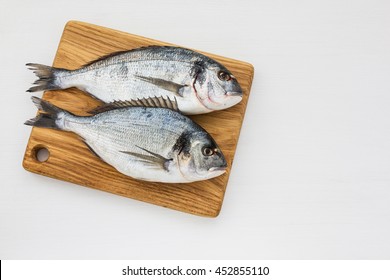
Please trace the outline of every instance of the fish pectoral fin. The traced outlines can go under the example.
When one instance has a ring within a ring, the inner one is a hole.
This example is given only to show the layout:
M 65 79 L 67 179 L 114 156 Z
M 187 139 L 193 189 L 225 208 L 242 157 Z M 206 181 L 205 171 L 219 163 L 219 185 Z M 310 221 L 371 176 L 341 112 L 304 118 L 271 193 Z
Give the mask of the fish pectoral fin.
M 183 97 L 183 93 L 182 93 L 181 89 L 188 86 L 188 85 L 179 84 L 174 82 L 158 78 L 149 77 L 141 76 L 136 75 L 135 77 L 141 80 L 155 85 L 161 88 L 174 93 L 178 96 L 181 97 Z
M 166 171 L 168 171 L 168 163 L 173 160 L 172 159 L 168 159 L 158 154 L 138 146 L 135 146 L 142 150 L 148 153 L 149 155 L 142 154 L 140 153 L 125 151 L 119 151 L 121 152 L 132 156 L 137 158 L 146 163 L 151 164 L 151 165 L 165 170 Z

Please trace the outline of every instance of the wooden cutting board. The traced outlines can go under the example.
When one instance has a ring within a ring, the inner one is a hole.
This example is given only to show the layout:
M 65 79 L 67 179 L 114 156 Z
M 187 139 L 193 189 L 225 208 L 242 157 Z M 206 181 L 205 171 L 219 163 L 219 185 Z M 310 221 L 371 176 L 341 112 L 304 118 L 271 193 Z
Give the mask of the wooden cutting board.
M 226 110 L 190 117 L 196 122 L 206 129 L 213 137 L 219 145 L 225 156 L 228 163 L 227 172 L 222 176 L 205 181 L 181 184 L 154 183 L 135 180 L 120 173 L 91 153 L 78 136 L 73 133 L 42 128 L 33 128 L 27 146 L 23 161 L 23 165 L 26 170 L 43 175 L 135 199 L 201 216 L 216 217 L 219 213 L 221 208 L 247 104 L 254 72 L 253 66 L 247 63 L 210 54 L 201 52 L 224 64 L 237 78 L 243 90 L 244 96 L 242 102 L 235 106 Z M 99 57 L 116 51 L 127 50 L 150 45 L 173 45 L 170 44 L 82 22 L 71 21 L 66 24 L 56 55 L 53 66 L 62 68 L 75 69 L 86 63 Z M 43 98 L 64 109 L 78 115 L 87 115 L 86 112 L 102 104 L 81 91 L 73 88 L 65 90 L 45 91 Z M 42 148 L 46 148 L 49 152 L 49 158 L 43 162 L 38 161 L 37 151 Z

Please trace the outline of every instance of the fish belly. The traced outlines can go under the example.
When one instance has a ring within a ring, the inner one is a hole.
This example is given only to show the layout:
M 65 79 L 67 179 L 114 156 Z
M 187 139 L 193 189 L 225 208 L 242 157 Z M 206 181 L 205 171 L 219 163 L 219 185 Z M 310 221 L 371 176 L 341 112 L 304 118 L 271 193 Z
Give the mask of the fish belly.
M 145 81 L 145 78 L 156 78 L 179 84 L 186 85 L 191 83 L 189 75 L 189 66 L 179 64 L 175 62 L 166 62 L 162 63 L 157 61 L 150 61 L 146 62 L 135 62 L 119 63 L 102 67 L 76 70 L 74 73 L 62 78 L 62 87 L 76 87 L 93 95 L 97 98 L 105 102 L 111 102 L 117 100 L 125 100 L 152 97 L 153 96 L 160 96 L 173 98 L 181 96 L 177 93 L 167 90 L 149 82 Z

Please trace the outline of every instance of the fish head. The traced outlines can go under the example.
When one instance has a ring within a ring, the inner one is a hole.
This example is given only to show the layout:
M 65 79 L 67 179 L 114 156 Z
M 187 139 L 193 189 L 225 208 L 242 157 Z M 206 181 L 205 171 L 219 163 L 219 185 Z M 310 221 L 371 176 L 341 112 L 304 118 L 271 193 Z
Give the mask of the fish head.
M 199 72 L 194 83 L 194 88 L 199 100 L 204 106 L 210 110 L 222 110 L 235 105 L 241 101 L 243 94 L 242 89 L 235 76 L 227 69 L 222 65 L 218 63 L 214 63 L 205 68 L 204 70 Z
M 222 152 L 210 135 L 206 131 L 191 133 L 186 142 L 185 140 L 178 154 L 178 163 L 180 170 L 184 177 L 190 181 L 195 181 L 204 180 L 219 176 L 226 172 L 227 164 L 226 160 Z

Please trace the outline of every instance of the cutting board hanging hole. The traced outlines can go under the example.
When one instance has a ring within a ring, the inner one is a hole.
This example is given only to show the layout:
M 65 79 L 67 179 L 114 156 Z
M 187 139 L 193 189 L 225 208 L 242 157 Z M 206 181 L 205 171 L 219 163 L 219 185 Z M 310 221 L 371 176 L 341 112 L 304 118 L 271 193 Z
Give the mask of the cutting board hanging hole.
M 36 145 L 32 150 L 32 155 L 35 160 L 41 163 L 45 162 L 49 159 L 50 155 L 50 153 L 48 149 L 44 146 L 40 145 Z

